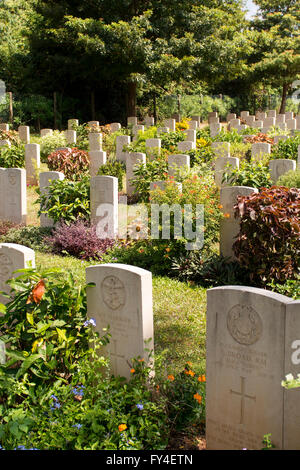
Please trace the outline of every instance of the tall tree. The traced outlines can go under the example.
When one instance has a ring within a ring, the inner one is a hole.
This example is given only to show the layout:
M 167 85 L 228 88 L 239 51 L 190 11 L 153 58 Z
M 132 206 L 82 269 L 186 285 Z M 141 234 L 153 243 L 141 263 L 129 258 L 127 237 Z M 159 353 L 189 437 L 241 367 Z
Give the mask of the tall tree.
M 256 32 L 255 40 L 256 52 L 256 59 L 251 68 L 252 76 L 256 81 L 260 80 L 275 87 L 281 87 L 282 95 L 280 109 L 280 113 L 285 112 L 286 100 L 289 92 L 292 88 L 292 84 L 295 80 L 300 78 L 300 17 L 299 0 L 254 0 L 259 7 L 259 16 L 252 22 Z

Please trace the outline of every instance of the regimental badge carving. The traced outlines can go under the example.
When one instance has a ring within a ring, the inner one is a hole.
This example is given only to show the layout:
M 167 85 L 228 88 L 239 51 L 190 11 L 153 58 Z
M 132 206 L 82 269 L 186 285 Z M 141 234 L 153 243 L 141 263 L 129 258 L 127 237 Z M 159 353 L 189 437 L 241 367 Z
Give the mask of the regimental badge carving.
M 251 306 L 238 304 L 231 308 L 227 316 L 227 327 L 229 332 L 234 339 L 239 343 L 245 345 L 251 345 L 257 342 L 261 336 L 263 328 L 262 321 L 259 315 Z
M 15 186 L 17 181 L 16 176 L 14 171 L 9 171 L 8 174 L 8 178 L 10 185 Z
M 126 302 L 126 291 L 123 283 L 117 277 L 113 276 L 108 276 L 102 281 L 101 287 L 102 297 L 104 302 L 110 309 L 115 310 L 119 308 L 124 306 Z
M 11 260 L 6 254 L 2 253 L 0 253 L 0 290 L 4 291 L 8 291 L 7 290 L 8 287 L 6 283 L 7 280 L 12 278 L 13 268 L 13 264 Z

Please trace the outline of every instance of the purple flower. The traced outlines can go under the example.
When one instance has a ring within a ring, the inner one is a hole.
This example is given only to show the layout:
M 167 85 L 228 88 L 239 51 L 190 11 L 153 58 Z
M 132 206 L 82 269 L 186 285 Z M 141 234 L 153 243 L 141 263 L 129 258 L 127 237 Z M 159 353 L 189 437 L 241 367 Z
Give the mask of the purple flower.
M 144 407 L 143 404 L 139 403 L 135 406 L 140 410 L 143 410 Z
M 76 427 L 74 428 L 80 429 L 82 426 L 82 424 L 78 424 L 80 423 L 74 425 L 71 427 Z
M 84 322 L 84 326 L 87 327 L 90 325 L 94 326 L 95 328 L 96 324 L 96 320 L 94 318 L 90 318 L 92 319 L 87 320 Z
M 82 386 L 76 386 L 78 387 L 74 387 L 72 390 L 73 394 L 75 395 L 82 396 L 84 395 L 84 391 L 82 390 L 86 387 Z

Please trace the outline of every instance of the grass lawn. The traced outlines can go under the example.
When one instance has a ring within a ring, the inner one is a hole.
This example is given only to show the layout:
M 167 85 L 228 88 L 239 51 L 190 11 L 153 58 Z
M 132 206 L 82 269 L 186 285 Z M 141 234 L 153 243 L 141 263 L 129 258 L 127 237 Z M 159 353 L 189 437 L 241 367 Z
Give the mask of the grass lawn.
M 199 287 L 192 287 L 185 283 L 165 277 L 153 277 L 154 332 L 155 348 L 155 354 L 164 352 L 165 356 L 166 372 L 174 374 L 182 369 L 186 361 L 191 361 L 196 372 L 205 373 L 205 331 L 206 289 Z M 60 268 L 72 273 L 76 281 L 84 285 L 85 281 L 85 268 L 90 265 L 96 264 L 96 262 L 86 262 L 70 257 L 63 257 L 36 252 L 36 264 L 39 269 Z

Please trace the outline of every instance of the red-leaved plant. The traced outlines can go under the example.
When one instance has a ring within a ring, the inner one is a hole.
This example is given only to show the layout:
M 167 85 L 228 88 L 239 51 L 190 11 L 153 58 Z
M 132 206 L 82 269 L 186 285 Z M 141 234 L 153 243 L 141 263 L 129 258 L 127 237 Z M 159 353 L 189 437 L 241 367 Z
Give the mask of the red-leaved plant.
M 65 177 L 69 179 L 80 179 L 83 174 L 88 174 L 90 161 L 88 153 L 82 150 L 76 148 L 72 148 L 71 151 L 67 150 L 59 150 L 52 153 L 48 156 L 48 166 L 50 171 L 58 171 L 64 173 Z
M 270 189 L 262 188 L 260 192 L 247 196 L 239 196 L 235 209 L 235 216 L 241 217 L 240 226 L 240 232 L 233 246 L 234 252 L 240 264 L 248 269 L 252 280 L 260 285 L 265 285 L 273 280 L 279 283 L 283 283 L 289 279 L 295 279 L 300 269 L 300 190 L 295 188 L 290 189 L 283 187 L 272 186 Z
M 52 248 L 52 251 L 56 254 L 67 254 L 83 260 L 101 260 L 104 253 L 115 245 L 117 241 L 110 239 L 103 239 L 99 238 L 96 232 L 96 226 L 94 225 L 90 226 L 86 221 L 79 220 L 69 225 L 61 223 L 56 226 L 51 237 L 47 237 L 47 240 Z

